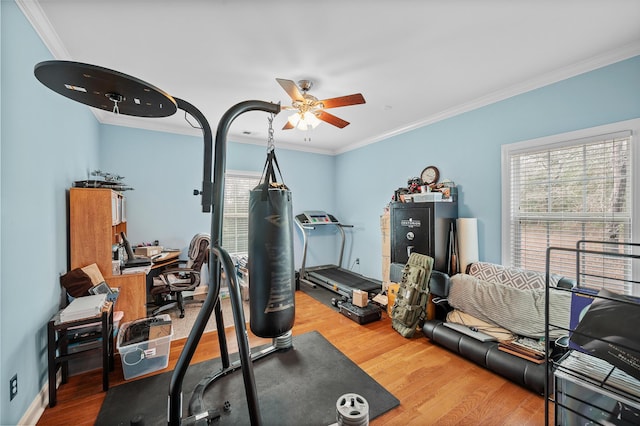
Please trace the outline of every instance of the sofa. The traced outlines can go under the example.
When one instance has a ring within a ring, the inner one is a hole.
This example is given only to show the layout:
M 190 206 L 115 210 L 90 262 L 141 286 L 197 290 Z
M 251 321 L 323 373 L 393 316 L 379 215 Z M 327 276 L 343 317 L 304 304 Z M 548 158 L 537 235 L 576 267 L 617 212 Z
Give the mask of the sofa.
M 424 335 L 433 342 L 479 365 L 539 394 L 544 394 L 546 364 L 533 362 L 499 349 L 500 343 L 523 337 L 544 344 L 545 328 L 545 274 L 531 271 L 484 262 L 477 262 L 470 265 L 464 274 L 449 275 L 433 270 L 429 285 L 434 315 L 425 321 L 422 328 Z M 554 345 L 555 341 L 566 335 L 569 324 L 571 292 L 556 290 L 552 287 L 572 288 L 575 284 L 571 279 L 551 274 L 549 301 L 551 324 L 566 325 L 549 331 L 553 357 L 562 355 L 564 346 Z M 456 330 L 443 325 L 448 321 L 463 323 L 471 329 L 495 336 L 496 341 L 482 341 Z

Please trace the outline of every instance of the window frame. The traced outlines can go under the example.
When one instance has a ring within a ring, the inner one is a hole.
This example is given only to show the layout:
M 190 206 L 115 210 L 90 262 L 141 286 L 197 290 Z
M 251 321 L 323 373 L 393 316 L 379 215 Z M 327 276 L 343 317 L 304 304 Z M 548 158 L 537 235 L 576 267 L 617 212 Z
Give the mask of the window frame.
M 512 226 L 511 221 L 511 155 L 547 149 L 555 149 L 595 140 L 604 135 L 627 131 L 631 133 L 629 146 L 631 171 L 629 175 L 631 182 L 630 204 L 631 208 L 631 242 L 640 242 L 640 184 L 636 183 L 640 174 L 640 119 L 633 119 L 605 125 L 534 139 L 503 145 L 501 149 L 501 178 L 502 186 L 501 197 L 502 201 L 501 210 L 501 254 L 502 264 L 506 266 L 512 266 L 511 257 Z M 640 276 L 640 262 L 632 262 L 632 279 L 637 281 Z M 640 286 L 634 286 L 634 294 L 640 293 Z
M 255 178 L 257 185 L 263 175 L 259 172 L 251 171 L 227 170 L 225 173 L 225 197 L 228 193 L 227 186 L 233 178 Z M 224 222 L 231 218 L 235 219 L 241 216 L 235 212 L 231 213 L 225 208 L 223 212 L 223 233 L 225 227 Z M 235 254 L 244 253 L 235 251 L 236 247 L 232 248 L 223 246 L 223 248 L 231 254 Z M 247 220 L 248 218 L 248 209 L 247 211 Z M 223 240 L 224 242 L 224 235 Z

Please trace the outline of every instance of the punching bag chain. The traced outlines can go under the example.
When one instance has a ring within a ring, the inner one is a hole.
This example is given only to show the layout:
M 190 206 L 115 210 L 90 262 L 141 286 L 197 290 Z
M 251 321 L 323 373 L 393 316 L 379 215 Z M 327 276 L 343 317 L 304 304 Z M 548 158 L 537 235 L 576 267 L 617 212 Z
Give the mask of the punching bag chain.
M 273 113 L 267 118 L 269 123 L 268 132 L 267 149 L 267 153 L 271 152 L 275 149 L 274 138 L 273 136 L 274 132 L 272 124 L 274 118 L 274 114 Z

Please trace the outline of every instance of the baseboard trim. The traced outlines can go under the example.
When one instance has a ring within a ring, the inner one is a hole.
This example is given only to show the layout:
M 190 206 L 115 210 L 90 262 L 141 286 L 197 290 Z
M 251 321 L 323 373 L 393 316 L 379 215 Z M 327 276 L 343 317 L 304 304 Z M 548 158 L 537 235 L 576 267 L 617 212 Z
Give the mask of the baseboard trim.
M 48 393 L 49 385 L 47 380 L 26 411 L 17 425 L 26 426 L 37 425 L 38 422 L 49 403 L 49 398 Z M 56 389 L 61 385 L 61 371 L 58 371 L 56 377 Z

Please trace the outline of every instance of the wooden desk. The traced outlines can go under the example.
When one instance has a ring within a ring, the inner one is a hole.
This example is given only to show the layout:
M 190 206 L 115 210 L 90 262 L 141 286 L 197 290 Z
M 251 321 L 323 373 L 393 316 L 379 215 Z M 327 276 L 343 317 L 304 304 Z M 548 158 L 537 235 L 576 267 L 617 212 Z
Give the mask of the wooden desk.
M 69 370 L 67 361 L 86 355 L 86 351 L 100 349 L 102 354 L 103 390 L 107 391 L 109 387 L 109 378 L 108 373 L 114 369 L 113 317 L 113 303 L 108 301 L 101 314 L 96 316 L 73 321 L 61 322 L 59 311 L 47 324 L 48 343 L 47 347 L 48 356 L 49 407 L 54 407 L 56 403 L 56 378 L 58 366 L 62 366 L 62 384 L 67 383 Z M 90 324 L 100 323 L 100 331 L 99 338 L 97 334 L 84 335 L 80 334 L 76 336 L 69 329 L 74 327 L 91 325 Z M 83 344 L 82 348 L 69 354 L 69 343 Z
M 146 317 L 146 277 L 144 273 L 138 273 L 136 274 L 130 274 L 114 275 L 109 277 L 105 277 L 106 282 L 112 287 L 119 288 L 119 295 L 115 305 L 115 310 L 123 311 L 124 315 L 121 321 L 122 323 L 132 321 Z
M 165 252 L 161 253 L 160 257 L 152 257 L 152 269 L 162 268 L 163 267 L 179 263 L 179 258 L 181 251 L 172 251 L 170 252 Z

